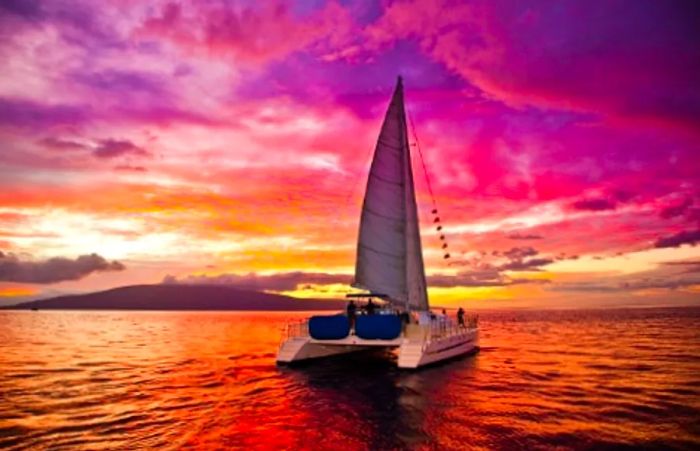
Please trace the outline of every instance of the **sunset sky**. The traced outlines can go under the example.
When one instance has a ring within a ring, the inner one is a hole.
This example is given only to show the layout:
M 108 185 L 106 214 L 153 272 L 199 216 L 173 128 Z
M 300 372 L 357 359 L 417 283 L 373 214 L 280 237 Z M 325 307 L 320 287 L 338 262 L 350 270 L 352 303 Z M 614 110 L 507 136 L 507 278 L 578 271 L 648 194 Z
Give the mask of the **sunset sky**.
M 700 9 L 694 1 L 397 1 L 65 1 L 3 0 L 0 9 L 0 305 L 55 295 L 144 283 L 223 283 L 307 297 L 343 297 L 352 274 L 361 202 L 372 150 L 398 74 L 404 77 L 406 101 L 425 160 L 452 258 L 443 260 L 422 166 L 412 146 L 430 294 L 433 305 L 480 307 L 550 307 L 700 304 Z

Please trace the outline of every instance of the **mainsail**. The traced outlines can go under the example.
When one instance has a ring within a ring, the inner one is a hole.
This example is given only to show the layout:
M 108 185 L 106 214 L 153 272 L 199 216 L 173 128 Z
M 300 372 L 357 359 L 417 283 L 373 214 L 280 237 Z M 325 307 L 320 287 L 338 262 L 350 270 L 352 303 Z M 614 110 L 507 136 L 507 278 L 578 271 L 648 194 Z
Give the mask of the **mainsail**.
M 384 120 L 376 146 L 371 166 L 362 210 L 353 286 L 388 296 L 390 301 L 398 306 L 415 310 L 428 310 L 428 301 L 413 178 L 404 106 L 402 81 L 400 76 Z

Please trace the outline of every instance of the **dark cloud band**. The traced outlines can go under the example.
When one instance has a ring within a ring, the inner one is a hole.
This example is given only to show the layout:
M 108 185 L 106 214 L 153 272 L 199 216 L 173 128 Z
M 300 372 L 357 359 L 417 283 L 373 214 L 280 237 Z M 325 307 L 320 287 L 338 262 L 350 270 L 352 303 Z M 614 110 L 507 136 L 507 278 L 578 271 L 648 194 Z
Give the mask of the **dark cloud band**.
M 104 258 L 96 254 L 83 255 L 73 259 L 62 257 L 57 257 L 42 261 L 26 261 L 11 253 L 4 253 L 0 251 L 0 281 L 43 284 L 47 284 L 70 280 L 78 280 L 94 272 L 107 271 L 120 271 L 125 269 L 124 265 L 117 261 L 108 261 Z

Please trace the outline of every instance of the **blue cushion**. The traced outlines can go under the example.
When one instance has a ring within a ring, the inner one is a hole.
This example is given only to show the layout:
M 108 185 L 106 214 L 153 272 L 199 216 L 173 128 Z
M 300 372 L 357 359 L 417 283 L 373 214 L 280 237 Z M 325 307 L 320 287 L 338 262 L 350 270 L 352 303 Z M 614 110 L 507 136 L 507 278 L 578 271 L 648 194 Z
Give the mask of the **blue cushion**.
M 397 315 L 363 315 L 356 318 L 355 332 L 358 337 L 365 339 L 383 339 L 388 340 L 396 338 L 401 334 L 402 327 L 401 318 Z
M 343 315 L 335 315 L 331 316 L 314 316 L 309 319 L 309 332 L 312 338 L 321 340 L 340 339 L 347 337 L 349 335 L 350 327 L 349 321 L 347 317 Z

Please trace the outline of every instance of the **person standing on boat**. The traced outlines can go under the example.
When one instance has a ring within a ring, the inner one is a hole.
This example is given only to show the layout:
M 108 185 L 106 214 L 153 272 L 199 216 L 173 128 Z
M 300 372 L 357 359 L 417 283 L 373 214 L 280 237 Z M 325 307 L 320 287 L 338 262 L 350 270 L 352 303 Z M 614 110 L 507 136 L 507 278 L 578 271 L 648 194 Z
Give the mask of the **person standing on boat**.
M 350 301 L 347 306 L 347 314 L 351 328 L 354 328 L 355 321 L 356 315 L 356 310 L 357 308 L 355 302 L 354 304 L 354 300 L 350 300 Z
M 372 300 L 372 298 L 370 298 L 365 308 L 368 315 L 373 315 L 375 311 L 375 305 Z
M 458 324 L 461 327 L 465 327 L 464 317 L 465 311 L 464 311 L 461 306 L 458 310 L 457 314 Z

